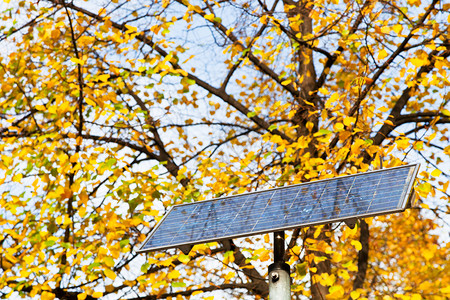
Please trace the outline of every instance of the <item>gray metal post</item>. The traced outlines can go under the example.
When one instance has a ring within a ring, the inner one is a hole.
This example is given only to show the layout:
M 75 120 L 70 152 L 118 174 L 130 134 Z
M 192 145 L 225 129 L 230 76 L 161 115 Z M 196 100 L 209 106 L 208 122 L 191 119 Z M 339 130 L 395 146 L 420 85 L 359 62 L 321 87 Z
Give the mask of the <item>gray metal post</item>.
M 274 232 L 274 263 L 269 266 L 269 300 L 291 300 L 290 279 L 290 269 L 289 265 L 284 262 L 285 244 L 284 231 Z

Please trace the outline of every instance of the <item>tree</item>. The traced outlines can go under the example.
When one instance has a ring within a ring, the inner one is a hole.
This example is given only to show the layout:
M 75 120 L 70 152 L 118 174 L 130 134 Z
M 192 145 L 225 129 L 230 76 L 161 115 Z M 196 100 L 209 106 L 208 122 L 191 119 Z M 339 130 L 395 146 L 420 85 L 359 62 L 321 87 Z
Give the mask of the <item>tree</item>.
M 0 288 L 2 296 L 51 299 L 129 298 L 134 299 L 182 299 L 201 294 L 206 300 L 225 292 L 231 298 L 263 299 L 268 295 L 265 266 L 270 259 L 269 235 L 197 246 L 187 256 L 175 249 L 140 256 L 134 252 L 171 205 L 376 169 L 419 161 L 423 163 L 416 188 L 417 206 L 401 214 L 367 219 L 352 229 L 336 224 L 289 231 L 286 258 L 292 268 L 293 298 L 332 299 L 444 299 L 450 296 L 449 245 L 442 237 L 448 228 L 449 201 L 448 188 L 449 132 L 449 4 L 444 1 L 393 0 L 271 1 L 99 1 L 40 0 L 9 2 L 2 14 L 0 71 L 2 196 L 0 202 L 0 242 L 2 246 Z

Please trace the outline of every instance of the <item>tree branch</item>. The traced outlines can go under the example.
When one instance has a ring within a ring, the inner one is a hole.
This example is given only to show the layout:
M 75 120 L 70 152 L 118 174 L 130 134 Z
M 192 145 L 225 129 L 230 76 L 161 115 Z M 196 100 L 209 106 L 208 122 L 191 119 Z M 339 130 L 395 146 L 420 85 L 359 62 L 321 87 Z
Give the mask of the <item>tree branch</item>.
M 292 139 L 282 132 L 277 129 L 269 130 L 270 124 L 256 115 L 249 118 L 249 114 L 252 113 L 249 109 L 239 102 L 233 97 L 220 89 L 214 87 L 191 73 L 185 71 L 188 78 L 193 80 L 201 87 L 212 94 L 218 97 L 236 109 L 257 124 L 258 126 L 267 131 L 280 136 L 285 140 L 292 142 Z M 165 57 L 169 54 L 166 51 L 154 43 L 149 37 L 142 33 L 140 33 L 135 38 L 154 49 L 161 55 Z M 83 8 L 77 6 L 72 3 L 67 3 L 67 6 L 75 10 L 99 21 L 103 21 L 104 18 Z M 256 60 L 255 64 L 262 70 L 268 72 L 272 76 L 278 79 L 277 81 L 281 82 L 277 75 L 266 66 Z M 110 20 L 109 20 L 114 28 L 124 31 L 128 30 L 124 24 L 119 24 Z M 183 70 L 180 65 L 172 60 L 170 63 L 175 70 Z M 47 0 L 53 3 L 57 4 L 58 0 Z M 295 92 L 292 86 L 291 92 Z M 248 57 L 254 57 L 253 55 Z M 219 23 L 219 25 L 224 26 Z
M 159 295 L 151 295 L 142 297 L 132 298 L 127 298 L 130 300 L 155 300 L 160 299 L 175 298 L 178 296 L 189 296 L 196 292 L 210 292 L 218 290 L 234 289 L 239 288 L 250 290 L 254 290 L 255 284 L 253 283 L 230 283 L 228 284 L 215 285 L 197 289 L 194 289 L 177 292 L 170 293 L 166 293 Z
M 280 77 L 277 73 L 262 62 L 249 50 L 248 55 L 249 60 L 260 70 L 265 74 L 270 77 L 279 84 L 292 95 L 295 97 L 299 97 L 299 93 L 291 83 L 285 85 L 281 84 L 284 79 Z M 248 48 L 231 32 L 227 33 L 228 29 L 221 23 L 214 20 L 209 21 L 221 32 L 227 36 L 234 44 L 239 45 L 243 49 Z M 196 13 L 203 17 L 207 14 L 204 11 L 200 12 L 196 11 Z M 185 5 L 184 1 L 177 0 L 178 3 Z
M 322 87 L 326 80 L 330 72 L 331 67 L 332 67 L 341 53 L 344 49 L 342 46 L 339 46 L 332 56 L 331 58 L 328 58 L 323 68 L 323 70 L 317 81 L 313 90 L 314 94 L 312 95 L 311 95 L 310 99 L 313 99 L 317 93 L 320 87 L 321 88 Z M 363 20 L 364 16 L 364 15 L 362 11 L 372 2 L 369 0 L 367 0 L 363 5 L 357 18 L 351 29 L 349 31 L 349 35 L 354 34 Z

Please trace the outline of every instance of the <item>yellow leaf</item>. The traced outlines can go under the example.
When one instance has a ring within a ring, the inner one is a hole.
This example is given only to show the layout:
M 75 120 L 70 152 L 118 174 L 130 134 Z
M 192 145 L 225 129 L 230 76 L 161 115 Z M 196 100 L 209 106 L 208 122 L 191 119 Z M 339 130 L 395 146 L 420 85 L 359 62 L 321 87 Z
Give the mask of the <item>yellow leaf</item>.
M 426 182 L 424 183 L 423 183 L 417 186 L 417 190 L 420 192 L 422 192 L 426 194 L 430 192 L 431 192 L 432 187 L 430 183 Z
M 103 82 L 107 82 L 110 77 L 110 75 L 108 74 L 103 74 L 99 76 L 98 75 L 97 79 Z
M 351 244 L 355 247 L 355 249 L 359 251 L 360 250 L 362 249 L 362 246 L 360 242 L 355 240 L 353 240 L 352 242 L 351 240 Z
M 378 60 L 382 60 L 388 56 L 388 54 L 386 50 L 384 49 L 383 49 L 379 51 L 378 56 Z
M 29 265 L 34 261 L 34 257 L 30 255 L 28 255 L 23 258 L 23 259 L 27 265 Z
M 396 34 L 400 34 L 402 32 L 403 28 L 401 24 L 397 24 L 392 27 L 394 31 Z
M 357 291 L 353 291 L 350 293 L 350 297 L 353 299 L 358 299 L 359 297 L 360 295 L 361 297 L 361 293 Z
M 77 58 L 74 57 L 70 59 L 71 61 L 82 66 L 85 64 L 85 61 L 81 60 Z
M 192 293 L 192 296 L 198 295 L 203 293 L 203 291 L 196 291 Z
M 350 279 L 350 276 L 347 270 L 343 269 L 339 269 L 341 270 L 338 270 L 338 275 L 343 279 L 346 281 Z
M 136 27 L 126 24 L 125 26 L 127 29 L 127 33 L 132 32 L 137 32 L 137 27 Z
M 234 30 L 234 28 L 233 27 L 229 28 L 226 32 L 226 35 L 229 36 L 231 32 L 232 33 Z
M 314 237 L 316 240 L 319 236 L 322 230 L 322 226 L 318 226 L 314 233 Z
M 239 268 L 243 269 L 254 269 L 254 266 L 252 265 L 246 265 Z
M 446 192 L 450 183 L 450 181 L 446 181 L 442 186 L 442 191 Z
M 41 295 L 40 299 L 45 300 L 53 300 L 55 298 L 55 294 L 45 291 L 43 291 Z
M 78 300 L 82 300 L 86 299 L 87 295 L 86 293 L 80 293 L 82 294 L 78 294 L 77 297 Z
M 187 255 L 181 254 L 178 256 L 178 260 L 183 263 L 188 263 L 190 261 L 190 257 Z
M 104 271 L 105 277 L 106 275 L 109 279 L 114 280 L 115 280 L 117 276 L 115 272 L 110 269 L 105 269 Z
M 230 264 L 230 263 L 234 262 L 235 258 L 233 252 L 231 251 L 227 251 L 224 256 L 223 263 L 226 264 Z M 260 257 L 260 260 L 264 261 L 268 259 L 263 259 L 264 256 L 262 254 Z
M 433 259 L 434 253 L 435 252 L 429 249 L 423 249 L 422 252 L 423 257 L 427 260 L 430 260 L 432 257 Z
M 336 278 L 334 274 L 330 275 L 327 274 L 327 273 L 323 273 L 325 274 L 322 274 L 323 281 L 321 282 L 328 286 L 332 286 L 336 280 Z
M 351 152 L 354 154 L 359 154 L 363 145 L 364 145 L 365 141 L 361 139 L 357 139 L 353 144 L 352 146 L 351 144 Z
M 279 146 L 275 149 L 279 152 L 284 152 L 285 150 L 285 145 L 283 144 Z
M 215 14 L 206 14 L 204 17 L 205 19 L 212 22 L 213 21 L 215 16 L 213 15 Z
M 422 203 L 419 205 L 423 208 L 428 209 L 430 208 L 428 204 Z
M 422 300 L 423 299 L 421 295 L 416 293 L 412 295 L 411 300 Z
M 420 67 L 428 64 L 430 62 L 426 59 L 416 58 L 411 58 L 409 61 L 416 67 Z
M 332 257 L 332 261 L 335 262 L 340 262 L 342 259 L 342 254 L 338 252 L 334 252 Z
M 36 105 L 35 108 L 39 111 L 45 111 L 46 109 L 47 108 L 43 105 Z
M 235 277 L 236 275 L 236 273 L 231 271 L 232 272 L 230 272 L 225 275 L 225 279 L 227 280 L 231 280 L 230 279 Z
M 69 161 L 72 163 L 76 163 L 78 161 L 79 157 L 79 153 L 73 153 L 75 154 L 71 155 Z
M 338 123 L 334 124 L 334 130 L 337 131 L 342 131 L 344 129 L 344 125 L 341 123 Z
M 339 94 L 337 93 L 333 93 L 328 100 L 327 100 L 325 104 L 325 108 L 331 108 L 333 103 L 337 101 L 339 98 Z
M 445 287 L 440 290 L 441 293 L 446 294 L 450 294 L 450 285 L 446 287 Z
M 356 119 L 357 118 L 351 117 L 345 117 L 343 121 L 344 125 L 346 126 L 350 126 L 355 123 Z
M 434 132 L 429 136 L 425 138 L 429 141 L 432 141 L 436 136 L 437 135 L 436 132 Z
M 114 267 L 115 263 L 113 258 L 109 256 L 105 257 L 103 261 L 104 261 L 105 265 L 111 268 Z
M 281 82 L 282 85 L 287 85 L 291 83 L 292 81 L 292 79 L 287 79 Z
M 78 210 L 78 212 L 79 216 L 83 218 L 86 214 L 86 208 L 83 206 L 81 206 Z
M 358 299 L 360 296 L 360 292 L 356 291 L 352 291 L 350 294 L 350 295 L 352 299 Z
M 103 295 L 103 293 L 101 292 L 94 292 L 92 295 L 93 298 L 101 298 Z
M 81 36 L 77 41 L 80 46 L 85 46 L 91 44 L 95 42 L 95 37 L 91 36 Z
M 418 289 L 421 290 L 428 290 L 432 288 L 433 288 L 433 284 L 431 282 L 427 281 L 424 281 L 419 285 Z
M 343 299 L 344 294 L 345 292 L 343 287 L 339 285 L 335 285 L 337 286 L 331 286 L 329 289 L 330 294 L 328 295 L 327 295 L 326 299 Z
M 435 177 L 439 177 L 442 173 L 443 172 L 438 169 L 436 169 L 431 172 L 431 176 Z
M 267 24 L 267 20 L 268 16 L 265 14 L 259 19 L 262 24 Z
M 178 270 L 174 270 L 172 271 L 168 274 L 168 278 L 170 279 L 174 279 L 179 278 L 181 274 L 180 273 Z
M 14 175 L 12 179 L 14 182 L 20 182 L 20 181 L 23 177 L 23 175 L 19 173 L 19 174 Z
M 404 149 L 408 148 L 410 144 L 409 143 L 409 139 L 405 138 L 401 138 L 403 139 L 399 139 L 395 141 L 396 144 L 398 149 L 404 150 Z
M 381 107 L 377 109 L 381 112 L 388 112 L 389 110 L 390 109 L 384 106 Z
M 385 34 L 386 34 L 390 33 L 391 29 L 391 28 L 387 26 L 383 26 L 382 28 L 381 26 L 381 32 Z
M 424 145 L 423 141 L 417 141 L 415 142 L 414 143 L 414 149 L 420 151 L 424 149 Z
M 125 285 L 132 287 L 136 285 L 136 282 L 134 281 L 126 280 L 123 282 L 124 284 Z

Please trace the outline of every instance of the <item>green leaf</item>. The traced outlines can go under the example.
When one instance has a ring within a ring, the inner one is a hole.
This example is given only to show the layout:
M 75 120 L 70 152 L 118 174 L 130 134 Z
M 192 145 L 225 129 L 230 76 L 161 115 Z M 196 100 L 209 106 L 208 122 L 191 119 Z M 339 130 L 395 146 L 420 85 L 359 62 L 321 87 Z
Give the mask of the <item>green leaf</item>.
M 117 162 L 118 161 L 114 158 L 110 158 L 106 163 L 106 164 L 110 170 Z
M 128 239 L 123 239 L 125 240 L 121 240 L 119 243 L 120 247 L 122 248 L 129 244 L 130 242 L 130 240 Z
M 272 131 L 278 128 L 278 126 L 274 124 L 272 125 L 267 129 L 270 131 Z
M 131 213 L 135 211 L 136 207 L 142 202 L 137 199 L 133 199 L 128 201 L 129 209 L 127 210 Z
M 259 257 L 255 255 L 256 256 L 252 256 L 252 257 L 246 259 L 245 262 L 248 263 L 249 263 L 254 260 L 257 260 Z
M 229 186 L 230 184 L 234 184 L 238 182 L 239 181 L 239 177 L 237 176 L 236 176 L 232 178 L 228 181 Z
M 307 272 L 307 262 L 302 262 L 304 263 L 298 264 L 296 266 L 296 273 L 300 275 L 301 276 L 306 276 Z
M 45 246 L 50 247 L 54 245 L 55 243 L 55 241 L 53 240 L 49 240 L 44 242 Z
M 179 287 L 186 287 L 186 284 L 183 282 L 173 282 L 172 281 L 171 286 L 176 288 Z
M 326 135 L 331 133 L 331 131 L 326 129 L 320 129 L 319 131 L 314 134 L 314 136 L 319 136 Z
M 144 263 L 141 267 L 141 272 L 145 273 L 149 269 L 150 265 L 149 263 Z
M 195 80 L 191 79 L 190 79 L 187 77 L 183 77 L 181 80 L 181 84 L 184 85 L 193 85 L 195 84 Z
M 232 251 L 227 251 L 226 253 L 225 251 L 224 258 L 228 258 L 227 257 L 234 254 L 234 252 Z
M 96 262 L 93 262 L 95 263 L 91 263 L 88 267 L 88 270 L 91 270 L 95 268 L 100 266 L 100 263 Z

